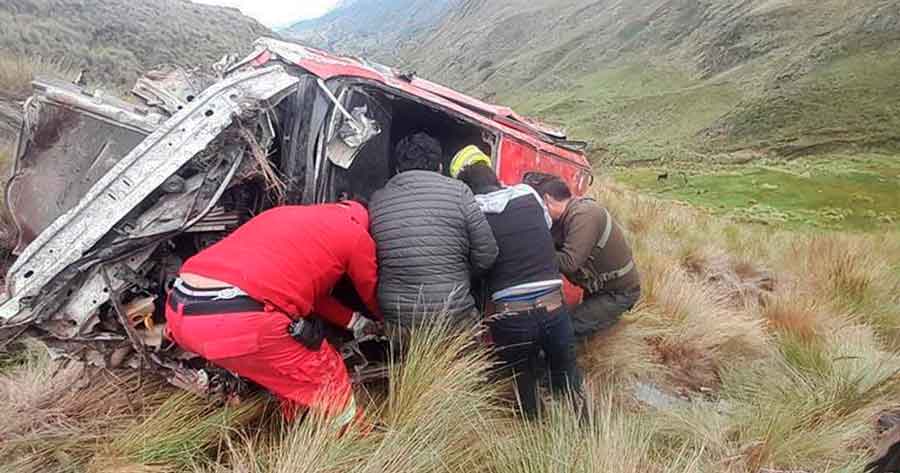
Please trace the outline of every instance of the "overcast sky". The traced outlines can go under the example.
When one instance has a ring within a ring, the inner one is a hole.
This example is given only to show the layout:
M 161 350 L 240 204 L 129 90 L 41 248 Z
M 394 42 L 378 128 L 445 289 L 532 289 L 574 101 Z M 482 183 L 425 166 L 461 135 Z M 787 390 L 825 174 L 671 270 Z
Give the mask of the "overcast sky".
M 298 20 L 318 17 L 326 13 L 339 0 L 193 0 L 202 3 L 227 6 L 239 8 L 243 13 L 256 19 L 269 27 L 278 27 L 288 25 Z

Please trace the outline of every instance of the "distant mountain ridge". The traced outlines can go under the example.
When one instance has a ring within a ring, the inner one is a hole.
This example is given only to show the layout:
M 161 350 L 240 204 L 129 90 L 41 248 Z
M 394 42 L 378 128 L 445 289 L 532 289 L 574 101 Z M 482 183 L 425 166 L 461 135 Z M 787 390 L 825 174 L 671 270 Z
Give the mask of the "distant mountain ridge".
M 338 52 L 367 55 L 377 59 L 396 59 L 396 53 L 410 42 L 429 35 L 432 30 L 463 0 L 343 0 L 330 12 L 319 18 L 302 21 L 278 31 L 285 36 L 305 44 Z
M 738 151 L 792 153 L 843 146 L 900 147 L 900 40 L 900 2 L 892 0 L 468 0 L 444 2 L 424 16 L 413 8 L 422 3 L 409 0 L 359 0 L 336 10 L 320 21 L 305 24 L 287 33 L 301 41 L 345 53 L 363 54 L 488 99 L 506 102 L 525 112 L 567 125 L 573 133 L 606 145 L 630 159 L 671 153 L 680 156 Z

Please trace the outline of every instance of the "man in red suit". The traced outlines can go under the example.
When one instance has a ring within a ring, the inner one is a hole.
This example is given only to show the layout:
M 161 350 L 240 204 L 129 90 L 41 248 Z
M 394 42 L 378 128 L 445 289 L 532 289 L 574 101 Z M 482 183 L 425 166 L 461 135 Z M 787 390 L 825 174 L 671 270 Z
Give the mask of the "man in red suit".
M 377 276 L 375 245 L 368 232 L 368 211 L 358 202 L 347 201 L 335 204 L 278 207 L 260 214 L 218 243 L 193 256 L 184 264 L 166 307 L 167 329 L 170 337 L 183 348 L 199 355 L 219 366 L 258 383 L 280 398 L 285 416 L 291 420 L 302 407 L 333 418 L 338 427 L 346 426 L 358 415 L 348 374 L 341 355 L 323 338 L 321 321 L 352 331 L 356 337 L 372 333 L 375 322 L 368 317 L 381 318 L 376 298 Z M 332 289 L 346 275 L 369 310 L 367 315 L 352 311 L 332 295 Z

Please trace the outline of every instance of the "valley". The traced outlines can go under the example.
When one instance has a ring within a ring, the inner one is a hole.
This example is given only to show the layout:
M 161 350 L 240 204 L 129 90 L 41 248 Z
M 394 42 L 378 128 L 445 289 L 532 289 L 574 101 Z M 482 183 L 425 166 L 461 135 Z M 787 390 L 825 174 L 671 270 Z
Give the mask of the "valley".
M 349 9 L 307 25 L 302 39 L 316 44 L 315 30 L 328 31 L 328 47 L 352 54 L 364 53 L 378 60 L 514 108 L 520 112 L 565 127 L 572 138 L 591 141 L 591 155 L 601 173 L 610 173 L 641 190 L 657 191 L 643 175 L 686 172 L 696 175 L 715 169 L 701 180 L 716 185 L 729 195 L 709 203 L 688 192 L 665 192 L 665 196 L 740 213 L 747 209 L 734 203 L 760 200 L 760 193 L 725 177 L 763 172 L 742 166 L 762 160 L 778 168 L 791 160 L 823 162 L 809 165 L 821 168 L 849 157 L 877 155 L 891 173 L 900 152 L 900 42 L 900 4 L 877 0 L 776 1 L 760 0 L 686 2 L 681 0 L 497 2 L 468 0 L 455 2 L 453 11 L 436 20 L 431 16 L 420 21 L 417 28 L 408 28 L 405 41 L 396 41 L 393 33 L 369 34 L 364 48 L 356 40 L 356 26 L 375 19 L 371 9 Z M 798 223 L 826 224 L 829 228 L 876 229 L 894 218 L 874 208 L 875 216 L 831 219 L 808 218 L 827 210 L 812 199 L 795 199 L 771 208 L 800 213 L 782 220 Z M 839 165 L 834 172 L 809 174 L 808 183 L 814 194 L 835 194 L 840 201 L 832 208 L 852 208 L 854 193 L 825 176 L 841 176 Z M 873 193 L 867 197 L 890 206 L 894 201 Z

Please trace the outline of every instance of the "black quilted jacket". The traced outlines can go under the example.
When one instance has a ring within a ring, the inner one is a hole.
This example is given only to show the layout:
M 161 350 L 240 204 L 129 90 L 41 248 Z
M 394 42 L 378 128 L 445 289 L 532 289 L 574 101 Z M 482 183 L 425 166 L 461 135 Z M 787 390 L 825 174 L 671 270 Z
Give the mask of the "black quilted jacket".
M 461 321 L 470 315 L 475 305 L 471 292 L 470 279 L 490 269 L 498 255 L 498 248 L 491 229 L 468 187 L 460 181 L 430 171 L 407 171 L 392 178 L 385 187 L 374 194 L 370 204 L 371 233 L 376 243 L 379 269 L 379 302 L 387 320 L 407 327 L 422 318 L 446 314 Z

